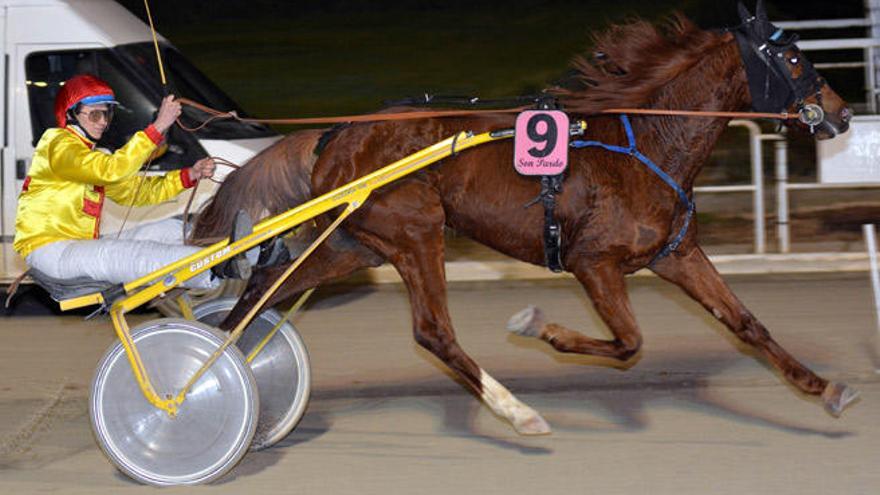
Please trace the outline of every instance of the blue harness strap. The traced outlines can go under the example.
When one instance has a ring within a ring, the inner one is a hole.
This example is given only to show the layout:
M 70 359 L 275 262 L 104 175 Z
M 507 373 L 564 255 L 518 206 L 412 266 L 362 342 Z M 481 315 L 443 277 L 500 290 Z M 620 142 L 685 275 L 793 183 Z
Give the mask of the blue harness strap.
M 676 192 L 681 202 L 686 208 L 686 215 L 682 226 L 677 234 L 650 262 L 648 266 L 652 266 L 658 261 L 677 249 L 687 232 L 695 210 L 695 204 L 680 185 L 670 176 L 637 149 L 636 141 L 630 121 L 627 115 L 621 113 L 620 118 L 625 130 L 628 141 L 628 147 L 619 146 L 606 144 L 598 141 L 590 141 L 578 140 L 570 142 L 570 146 L 577 149 L 589 147 L 600 147 L 612 152 L 633 156 L 645 165 Z

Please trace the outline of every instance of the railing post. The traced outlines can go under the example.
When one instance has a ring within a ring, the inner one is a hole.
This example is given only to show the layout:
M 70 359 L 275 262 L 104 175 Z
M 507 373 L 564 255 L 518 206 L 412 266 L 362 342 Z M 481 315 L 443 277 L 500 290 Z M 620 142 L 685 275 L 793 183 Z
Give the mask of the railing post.
M 777 198 L 777 234 L 779 253 L 787 253 L 790 251 L 789 228 L 788 191 L 788 186 L 787 181 L 788 177 L 787 150 L 787 143 L 784 139 L 774 142 L 775 156 L 775 171 Z
M 763 254 L 766 252 L 765 229 L 765 215 L 763 183 L 763 165 L 762 142 L 760 134 L 750 132 L 750 149 L 752 157 L 752 181 L 754 186 L 753 201 L 754 220 L 755 254 Z
M 876 51 L 874 47 L 868 47 L 864 49 L 865 54 L 866 66 L 865 70 L 866 82 L 866 102 L 868 106 L 868 110 L 870 114 L 877 114 L 877 101 L 878 97 L 877 78 L 876 69 L 877 71 Z
M 877 113 L 877 102 L 878 94 L 877 89 L 878 71 L 878 51 L 873 47 L 869 47 L 865 49 L 866 68 L 867 90 L 869 95 L 868 102 L 870 113 Z M 866 15 L 870 21 L 870 36 L 875 39 L 880 38 L 880 0 L 865 0 Z
M 754 238 L 754 253 L 763 255 L 766 251 L 765 226 L 765 210 L 763 184 L 763 164 L 761 128 L 754 122 L 749 120 L 732 120 L 728 125 L 745 127 L 749 133 L 751 171 L 753 192 Z
M 874 303 L 877 327 L 880 332 L 880 268 L 878 268 L 878 259 L 875 224 L 864 224 L 863 229 L 866 247 L 868 251 L 870 263 L 870 273 L 874 298 Z

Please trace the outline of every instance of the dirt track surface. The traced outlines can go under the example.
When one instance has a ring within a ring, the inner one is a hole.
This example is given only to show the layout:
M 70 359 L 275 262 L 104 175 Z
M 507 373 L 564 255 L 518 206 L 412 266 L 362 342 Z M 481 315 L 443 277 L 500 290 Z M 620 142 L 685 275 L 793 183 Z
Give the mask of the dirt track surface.
M 877 332 L 867 274 L 731 278 L 734 289 L 783 346 L 826 378 L 845 381 L 861 391 L 862 399 L 836 421 L 815 401 L 796 394 L 765 366 L 737 347 L 724 328 L 676 289 L 655 279 L 630 280 L 630 293 L 646 339 L 643 351 L 629 370 L 615 369 L 593 359 L 558 355 L 545 344 L 506 334 L 503 326 L 509 315 L 530 303 L 540 305 L 552 319 L 598 337 L 606 333 L 579 289 L 571 282 L 461 284 L 450 288 L 450 307 L 460 340 L 472 357 L 523 400 L 541 412 L 554 429 L 553 436 L 522 438 L 446 375 L 436 360 L 412 343 L 407 298 L 399 286 L 324 291 L 296 321 L 310 351 L 314 375 L 312 400 L 303 421 L 287 439 L 268 451 L 249 453 L 232 473 L 209 487 L 167 489 L 164 493 L 264 493 L 329 494 L 449 493 L 756 494 L 874 494 L 880 492 L 880 383 Z M 108 320 L 83 322 L 79 317 L 12 317 L 0 321 L 0 493 L 55 493 L 114 494 L 154 491 L 129 481 L 106 461 L 92 439 L 87 412 L 88 387 L 95 364 L 114 339 Z

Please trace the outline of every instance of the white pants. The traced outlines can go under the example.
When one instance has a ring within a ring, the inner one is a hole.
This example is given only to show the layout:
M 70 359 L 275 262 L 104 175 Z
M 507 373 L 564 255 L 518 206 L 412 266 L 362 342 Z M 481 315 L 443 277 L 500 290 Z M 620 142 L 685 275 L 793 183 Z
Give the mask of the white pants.
M 26 257 L 27 264 L 51 277 L 62 279 L 82 277 L 114 283 L 128 283 L 199 251 L 199 247 L 183 245 L 182 220 L 171 218 L 135 227 L 122 232 L 118 238 L 114 235 L 93 240 L 57 241 L 38 248 Z M 220 283 L 212 278 L 209 270 L 187 281 L 183 286 L 190 288 L 215 288 Z

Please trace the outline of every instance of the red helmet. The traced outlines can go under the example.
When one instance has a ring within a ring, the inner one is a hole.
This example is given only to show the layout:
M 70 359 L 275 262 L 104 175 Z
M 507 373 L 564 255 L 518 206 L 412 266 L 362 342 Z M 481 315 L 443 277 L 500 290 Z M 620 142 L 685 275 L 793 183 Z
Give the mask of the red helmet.
M 54 108 L 56 120 L 59 127 L 65 127 L 67 119 L 66 112 L 78 104 L 118 104 L 113 91 L 109 84 L 95 76 L 87 74 L 79 74 L 66 81 L 56 97 Z

